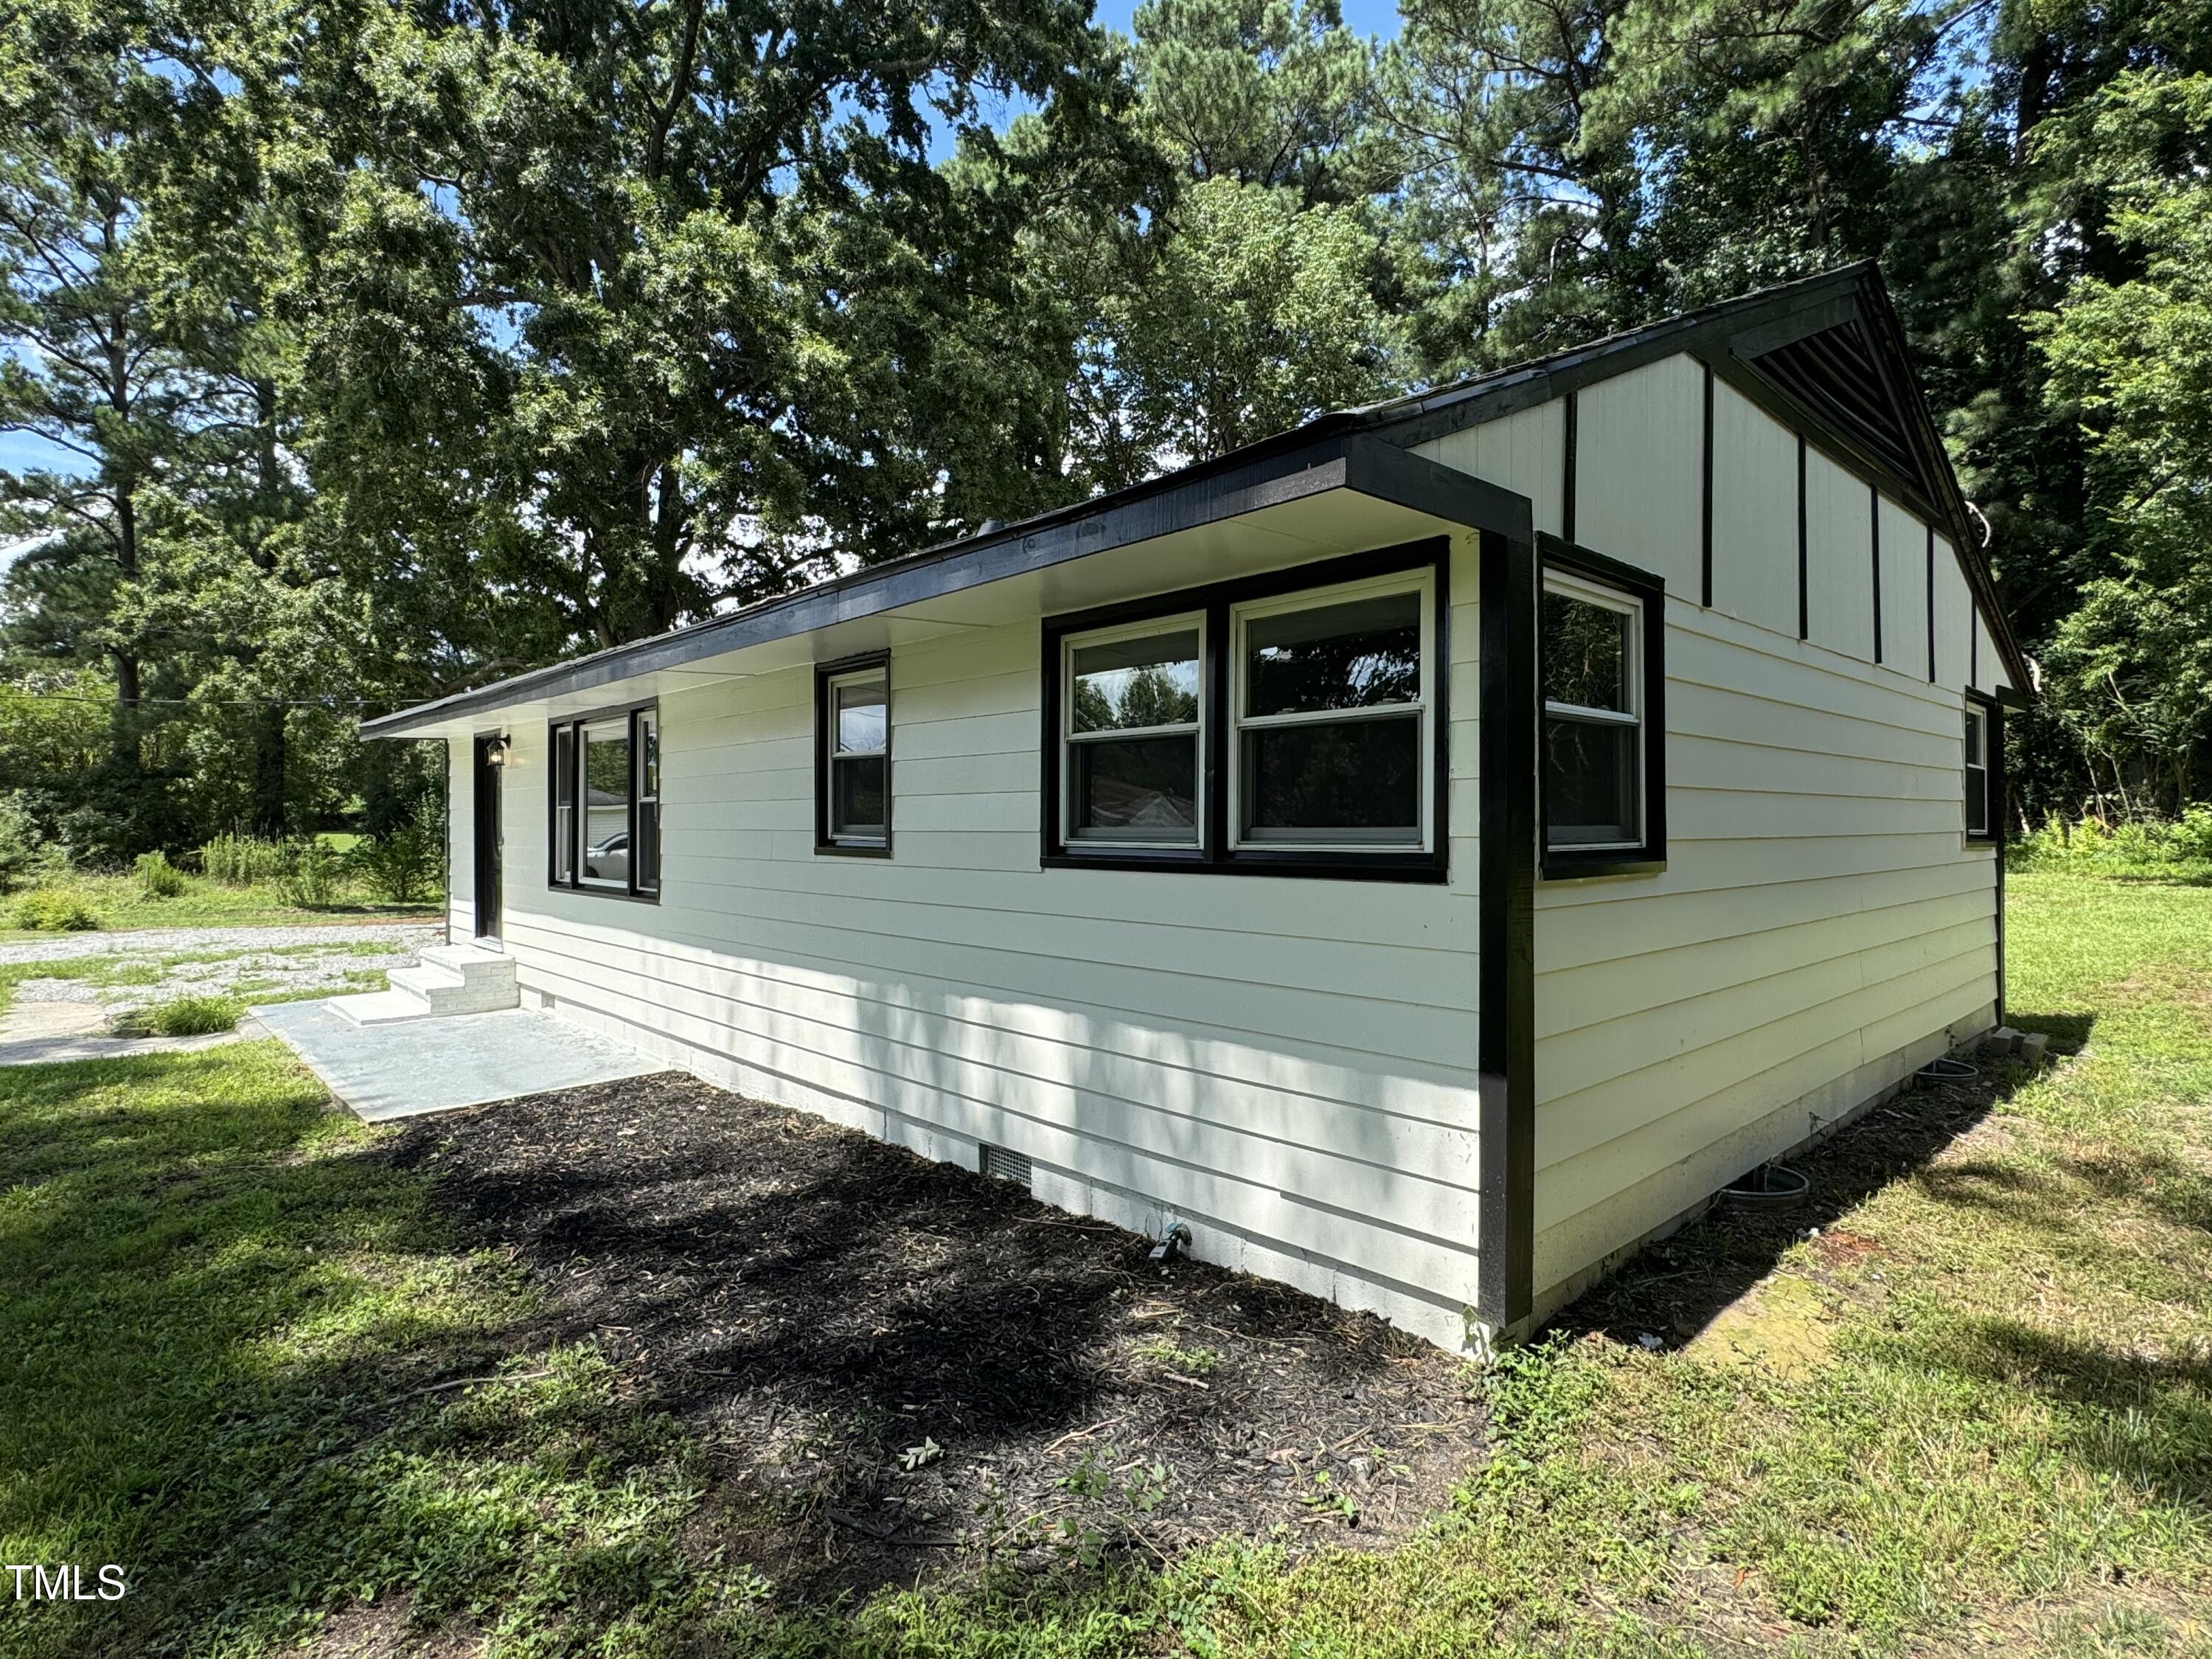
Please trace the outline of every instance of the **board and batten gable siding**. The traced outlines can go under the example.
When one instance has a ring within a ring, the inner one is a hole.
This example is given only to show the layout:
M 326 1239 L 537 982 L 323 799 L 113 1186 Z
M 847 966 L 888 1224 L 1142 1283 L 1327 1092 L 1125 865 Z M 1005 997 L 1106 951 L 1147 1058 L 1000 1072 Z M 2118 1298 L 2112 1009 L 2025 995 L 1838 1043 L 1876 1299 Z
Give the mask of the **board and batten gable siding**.
M 1961 718 L 1974 632 L 1985 686 L 1998 661 L 1947 538 L 1936 539 L 1937 683 L 1928 682 L 1928 526 L 1810 443 L 1805 457 L 1806 641 L 1798 637 L 1798 436 L 1719 381 L 1713 388 L 1712 607 L 1702 606 L 1704 368 L 1680 356 L 1578 392 L 1577 542 L 1659 574 L 1666 583 L 1668 863 L 1657 875 L 1540 883 L 1534 921 L 1536 1048 L 1535 1307 L 1540 1316 L 1565 1301 L 1620 1253 L 1679 1218 L 1735 1176 L 1800 1144 L 1995 1018 L 1998 963 L 1995 856 L 1962 837 Z M 1480 474 L 1493 449 L 1467 431 L 1422 445 L 1419 453 Z M 1873 663 L 1877 510 L 1881 537 L 1884 665 Z M 1565 464 L 1514 451 L 1523 476 Z M 1543 405 L 1509 417 L 1538 432 Z
M 1714 386 L 1712 555 L 1715 606 L 1772 631 L 1795 635 L 1798 632 L 1797 436 L 1723 380 Z
M 1451 576 L 1450 879 L 1448 885 L 1039 867 L 1040 621 L 894 645 L 891 659 L 893 857 L 819 857 L 813 836 L 814 675 L 804 667 L 662 693 L 662 902 L 654 907 L 547 889 L 543 714 L 517 710 L 507 779 L 506 936 L 526 995 L 739 1093 L 814 1112 L 937 1158 L 975 1167 L 981 1141 L 1028 1155 L 1046 1200 L 1158 1236 L 1172 1219 L 1189 1225 L 1197 1255 L 1291 1283 L 1459 1347 L 1475 1294 L 1478 1203 L 1475 538 L 1456 540 Z
M 1698 597 L 1702 583 L 1704 365 L 1679 354 L 1584 387 L 1577 393 L 1575 542 L 1644 569 L 1661 578 L 1669 593 Z

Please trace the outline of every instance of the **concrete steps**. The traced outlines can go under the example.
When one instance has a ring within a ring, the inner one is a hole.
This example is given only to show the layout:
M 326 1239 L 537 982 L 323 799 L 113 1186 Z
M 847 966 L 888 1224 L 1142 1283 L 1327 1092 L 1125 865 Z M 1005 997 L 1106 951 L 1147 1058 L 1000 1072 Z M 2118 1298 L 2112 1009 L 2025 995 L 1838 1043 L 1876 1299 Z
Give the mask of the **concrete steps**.
M 418 965 L 392 969 L 387 976 L 390 990 L 331 1000 L 331 1006 L 355 1024 L 368 1025 L 511 1009 L 520 1005 L 514 962 L 507 956 L 472 945 L 446 945 L 426 949 Z

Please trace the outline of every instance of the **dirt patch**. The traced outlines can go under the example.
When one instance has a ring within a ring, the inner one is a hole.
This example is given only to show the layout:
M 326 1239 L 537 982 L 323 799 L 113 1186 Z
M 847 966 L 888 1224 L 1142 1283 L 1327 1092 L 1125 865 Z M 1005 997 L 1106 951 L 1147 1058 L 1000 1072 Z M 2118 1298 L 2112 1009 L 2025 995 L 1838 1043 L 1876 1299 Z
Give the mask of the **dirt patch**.
M 1132 1551 L 1148 1559 L 1226 1535 L 1355 1544 L 1399 1534 L 1443 1504 L 1480 1455 L 1480 1424 L 1470 1367 L 1385 1325 L 1273 1284 L 1190 1262 L 1151 1263 L 1146 1239 L 1048 1209 L 1014 1187 L 915 1157 L 856 1133 L 667 1073 L 517 1101 L 412 1124 L 385 1155 L 436 1174 L 439 1200 L 485 1242 L 511 1246 L 542 1288 L 552 1316 L 532 1340 L 591 1340 L 620 1366 L 643 1401 L 678 1413 L 709 1445 L 714 1474 L 696 1525 L 784 1586 L 817 1594 L 915 1582 L 917 1573 L 994 1558 L 1033 1561 Z

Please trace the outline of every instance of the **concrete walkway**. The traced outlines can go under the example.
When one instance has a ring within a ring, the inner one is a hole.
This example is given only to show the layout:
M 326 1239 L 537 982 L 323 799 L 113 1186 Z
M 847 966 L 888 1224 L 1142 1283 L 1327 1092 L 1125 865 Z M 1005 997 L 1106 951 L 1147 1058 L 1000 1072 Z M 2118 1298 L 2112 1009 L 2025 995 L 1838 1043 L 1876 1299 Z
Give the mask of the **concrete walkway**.
M 402 1118 L 644 1074 L 663 1069 L 613 1042 L 587 1034 L 548 1013 L 520 1008 L 362 1027 L 319 1000 L 264 1006 L 249 1011 L 260 1027 L 287 1042 L 336 1097 L 368 1121 Z

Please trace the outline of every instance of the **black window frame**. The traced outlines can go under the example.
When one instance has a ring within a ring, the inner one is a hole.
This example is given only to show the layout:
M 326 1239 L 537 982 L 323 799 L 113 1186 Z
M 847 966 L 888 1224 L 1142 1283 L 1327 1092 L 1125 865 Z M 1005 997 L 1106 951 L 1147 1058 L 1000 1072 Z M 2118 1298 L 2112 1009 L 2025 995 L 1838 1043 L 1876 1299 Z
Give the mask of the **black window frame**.
M 814 777 L 814 852 L 818 855 L 890 859 L 893 849 L 895 737 L 890 651 L 884 648 L 817 665 L 815 677 Z M 880 840 L 836 836 L 832 824 L 830 744 L 836 731 L 830 701 L 832 687 L 836 681 L 872 672 L 881 673 L 884 699 L 884 834 Z
M 665 777 L 654 797 L 656 814 L 653 867 L 657 880 L 650 890 L 638 887 L 640 769 L 645 752 L 639 734 L 641 715 L 652 718 L 658 745 L 665 732 L 656 697 L 569 715 L 548 722 L 547 878 L 548 890 L 622 902 L 658 904 L 665 884 L 661 849 L 665 802 Z M 618 719 L 625 720 L 631 769 L 627 810 L 629 850 L 625 878 L 623 887 L 585 881 L 582 875 L 586 816 L 580 787 L 585 750 L 584 728 Z M 573 836 L 568 877 L 561 876 L 560 813 L 564 769 L 571 787 Z M 568 758 L 565 769 L 562 763 L 562 733 L 568 733 Z
M 1438 883 L 1449 879 L 1450 538 L 1436 537 L 1045 618 L 1041 630 L 1041 866 L 1055 869 L 1095 869 Z M 1423 711 L 1429 722 L 1428 832 L 1426 847 L 1371 851 L 1236 846 L 1229 817 L 1228 769 L 1234 764 L 1232 610 L 1250 603 L 1409 573 L 1428 576 L 1432 614 Z M 1063 836 L 1063 644 L 1069 635 L 1193 614 L 1203 616 L 1200 727 L 1200 826 L 1195 847 L 1094 846 Z
M 1997 697 L 1968 688 L 1962 713 L 1962 831 L 1966 842 L 1971 846 L 1990 847 L 2001 845 L 2005 837 L 2006 785 L 2002 703 Z M 1983 720 L 1984 738 L 1983 793 L 1984 825 L 1978 831 L 1972 827 L 1972 766 L 1964 761 L 1965 723 L 1966 718 L 1978 713 Z
M 1540 618 L 1535 635 L 1538 803 L 1535 818 L 1540 844 L 1540 872 L 1547 880 L 1650 875 L 1665 871 L 1667 857 L 1665 586 L 1661 577 L 1633 565 L 1544 532 L 1537 535 L 1539 615 L 1547 577 L 1554 571 L 1594 586 L 1610 589 L 1638 602 L 1641 627 L 1638 642 L 1642 683 L 1638 714 L 1643 744 L 1641 780 L 1642 837 L 1637 845 L 1579 848 L 1571 844 L 1554 847 L 1550 841 L 1544 779 L 1542 728 L 1545 716 L 1542 628 Z

